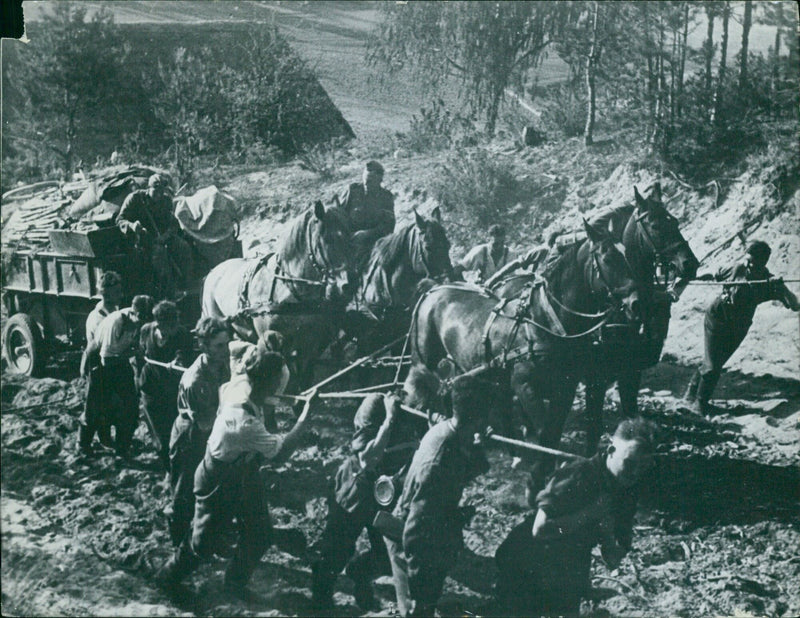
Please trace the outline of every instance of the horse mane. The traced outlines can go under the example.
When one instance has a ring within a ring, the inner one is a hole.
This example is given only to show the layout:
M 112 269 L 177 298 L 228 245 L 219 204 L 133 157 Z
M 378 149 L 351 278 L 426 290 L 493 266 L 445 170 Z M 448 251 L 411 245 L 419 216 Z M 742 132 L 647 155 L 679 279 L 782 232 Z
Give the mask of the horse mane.
M 602 211 L 598 214 L 592 217 L 589 222 L 595 227 L 607 230 L 611 221 L 620 224 L 613 227 L 620 236 L 619 240 L 621 240 L 621 235 L 628 221 L 636 208 L 634 204 L 629 203 L 624 205 L 613 208 L 609 208 Z
M 394 269 L 399 260 L 403 258 L 411 241 L 410 237 L 413 233 L 416 224 L 412 222 L 391 234 L 381 238 L 376 242 L 370 262 L 370 267 L 375 263 L 381 263 L 386 270 Z
M 296 255 L 301 255 L 305 254 L 306 244 L 305 232 L 313 213 L 310 208 L 303 213 L 291 220 L 289 227 L 285 234 L 277 253 L 279 257 L 282 261 L 288 261 Z
M 549 280 L 560 272 L 564 265 L 569 263 L 570 258 L 576 262 L 577 254 L 581 246 L 589 239 L 584 239 L 575 242 L 567 246 L 552 259 L 547 260 L 541 273 L 542 277 Z
M 308 251 L 306 235 L 306 231 L 311 220 L 314 216 L 314 210 L 312 205 L 304 212 L 292 219 L 280 246 L 277 252 L 279 257 L 283 261 L 288 261 L 296 256 L 304 257 Z M 345 218 L 341 211 L 335 207 L 330 207 L 325 210 L 324 224 L 332 223 L 340 227 L 347 227 Z

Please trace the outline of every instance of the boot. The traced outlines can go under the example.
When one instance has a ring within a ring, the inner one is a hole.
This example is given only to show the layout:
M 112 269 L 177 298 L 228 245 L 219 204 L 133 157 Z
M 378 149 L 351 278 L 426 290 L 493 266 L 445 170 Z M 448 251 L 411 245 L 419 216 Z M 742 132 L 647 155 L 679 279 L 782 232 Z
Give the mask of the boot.
M 332 576 L 328 570 L 324 568 L 323 564 L 317 562 L 312 565 L 312 610 L 317 612 L 330 610 L 334 606 L 333 599 L 333 587 L 335 576 Z
M 704 415 L 711 415 L 720 412 L 717 408 L 709 403 L 712 394 L 716 386 L 720 376 L 712 373 L 700 375 L 696 397 L 696 411 Z
M 688 402 L 695 402 L 697 398 L 697 392 L 701 376 L 701 375 L 698 369 L 693 375 L 688 385 L 684 396 L 684 400 Z
M 156 575 L 156 581 L 159 586 L 169 592 L 175 591 L 179 588 L 182 581 L 192 572 L 199 562 L 197 557 L 185 544 L 178 548 L 171 558 L 160 568 Z
M 349 563 L 345 569 L 345 573 L 354 583 L 354 597 L 357 605 L 364 611 L 370 611 L 376 608 L 376 600 L 373 591 L 371 573 L 369 567 L 370 565 L 368 556 L 358 556 Z
M 88 426 L 81 423 L 79 426 L 78 442 L 78 446 L 81 452 L 86 455 L 92 454 L 92 443 L 94 435 L 94 431 L 90 430 Z

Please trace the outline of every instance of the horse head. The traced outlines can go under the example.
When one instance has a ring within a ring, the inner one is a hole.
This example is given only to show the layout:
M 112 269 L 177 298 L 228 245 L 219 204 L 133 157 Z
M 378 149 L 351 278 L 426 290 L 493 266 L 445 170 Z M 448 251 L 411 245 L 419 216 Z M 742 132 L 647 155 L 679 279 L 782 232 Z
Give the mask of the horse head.
M 415 220 L 415 226 L 417 230 L 417 250 L 415 254 L 415 262 L 414 266 L 416 271 L 428 278 L 435 278 L 445 275 L 452 278 L 452 266 L 449 255 L 450 244 L 442 224 L 440 211 L 438 206 L 431 212 L 431 218 L 424 217 L 414 210 Z
M 690 279 L 695 277 L 699 262 L 680 231 L 678 221 L 663 205 L 660 183 L 655 183 L 645 198 L 639 193 L 638 188 L 634 185 L 634 194 L 636 207 L 623 233 L 623 241 L 626 247 L 636 246 L 642 254 L 652 263 L 663 260 L 668 261 L 675 269 L 676 274 L 680 277 Z
M 587 235 L 587 242 L 583 243 L 578 251 L 578 262 L 582 265 L 586 283 L 592 295 L 596 297 L 608 297 L 623 308 L 629 320 L 641 320 L 641 311 L 638 286 L 626 257 L 615 242 L 614 237 L 605 229 L 593 226 L 584 220 L 584 225 Z
M 326 300 L 334 300 L 345 297 L 350 293 L 351 287 L 348 273 L 350 269 L 350 230 L 345 216 L 334 207 L 327 208 L 317 199 L 312 208 L 295 222 L 286 237 L 279 253 L 281 263 L 288 275 L 319 282 L 324 285 L 324 295 Z

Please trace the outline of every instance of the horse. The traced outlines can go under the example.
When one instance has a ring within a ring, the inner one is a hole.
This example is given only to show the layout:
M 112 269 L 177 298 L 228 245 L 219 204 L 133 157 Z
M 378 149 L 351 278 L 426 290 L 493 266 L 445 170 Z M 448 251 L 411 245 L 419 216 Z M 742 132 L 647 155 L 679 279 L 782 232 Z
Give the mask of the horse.
M 345 216 L 334 207 L 326 209 L 321 201 L 292 220 L 276 253 L 257 258 L 225 260 L 210 271 L 204 282 L 202 302 L 203 315 L 230 319 L 235 330 L 243 339 L 254 341 L 270 331 L 278 331 L 283 337 L 283 354 L 293 366 L 292 389 L 308 385 L 312 377 L 312 364 L 338 332 L 346 301 L 351 291 L 349 272 L 350 231 Z
M 461 284 L 450 284 L 433 287 L 420 301 L 413 316 L 410 337 L 412 361 L 442 375 L 448 364 L 453 371 L 465 374 L 486 373 L 496 381 L 509 383 L 508 393 L 512 393 L 521 405 L 529 435 L 532 431 L 542 446 L 557 447 L 580 378 L 587 370 L 587 366 L 601 362 L 593 353 L 592 336 L 621 307 L 630 321 L 639 317 L 639 293 L 630 268 L 608 232 L 585 223 L 586 239 L 570 247 L 547 265 L 539 281 L 514 298 L 503 299 L 482 288 Z M 532 475 L 538 485 L 542 483 L 547 472 L 544 460 L 537 460 Z M 540 403 L 549 399 L 549 411 Z
M 605 372 L 595 372 L 586 378 L 587 453 L 594 452 L 602 432 L 602 407 L 608 383 L 616 378 L 622 414 L 630 419 L 638 413 L 637 397 L 643 369 L 658 363 L 668 330 L 672 298 L 663 290 L 670 270 L 680 279 L 689 280 L 695 277 L 699 263 L 679 228 L 678 220 L 664 207 L 660 183 L 656 183 L 649 189 L 647 197 L 643 197 L 634 185 L 634 203 L 604 212 L 589 220 L 592 226 L 605 228 L 616 241 L 622 243 L 625 255 L 642 294 L 643 327 L 641 331 L 624 327 L 617 329 L 617 335 L 606 349 L 608 353 L 604 363 Z M 535 274 L 514 275 L 492 289 L 501 297 L 510 297 L 519 293 L 535 278 Z M 661 270 L 661 281 L 657 280 Z
M 450 244 L 442 224 L 440 211 L 437 206 L 431 213 L 431 218 L 425 218 L 414 210 L 414 221 L 404 226 L 395 232 L 378 240 L 372 249 L 366 268 L 362 273 L 353 299 L 348 306 L 349 330 L 355 334 L 359 342 L 359 349 L 366 351 L 375 349 L 407 333 L 409 328 L 412 310 L 422 293 L 443 277 L 452 278 L 452 266 L 449 255 Z

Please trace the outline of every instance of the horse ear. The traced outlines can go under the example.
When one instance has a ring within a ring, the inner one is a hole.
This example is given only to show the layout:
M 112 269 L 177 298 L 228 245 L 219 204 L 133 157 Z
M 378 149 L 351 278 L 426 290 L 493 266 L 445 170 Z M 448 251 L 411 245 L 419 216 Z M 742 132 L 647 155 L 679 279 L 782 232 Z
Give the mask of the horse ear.
M 433 219 L 440 223 L 442 222 L 440 208 L 441 207 L 437 206 L 431 211 L 431 215 Z
M 656 182 L 653 186 L 650 197 L 655 199 L 656 201 L 661 202 L 662 200 L 662 190 L 660 182 Z
M 583 219 L 584 227 L 588 237 L 592 242 L 600 242 L 604 237 L 603 233 L 594 226 L 589 223 L 586 219 Z
M 427 223 L 423 217 L 414 209 L 413 211 L 414 213 L 416 226 L 421 230 L 424 230 L 426 227 L 426 223 Z
M 323 221 L 325 216 L 325 208 L 321 200 L 317 200 L 314 204 L 314 215 L 319 221 Z
M 647 200 L 645 200 L 639 192 L 637 187 L 634 185 L 635 199 L 637 207 L 643 210 L 647 210 L 648 206 Z

